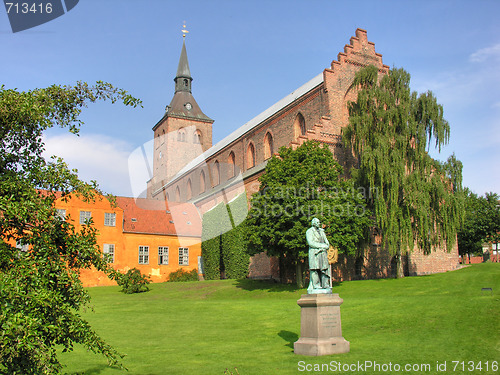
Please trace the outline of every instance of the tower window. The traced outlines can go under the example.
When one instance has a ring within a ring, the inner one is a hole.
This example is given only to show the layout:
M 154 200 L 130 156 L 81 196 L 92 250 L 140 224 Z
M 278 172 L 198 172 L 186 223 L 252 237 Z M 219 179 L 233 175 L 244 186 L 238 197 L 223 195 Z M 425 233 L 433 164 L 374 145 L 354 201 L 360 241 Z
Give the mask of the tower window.
M 184 129 L 182 128 L 178 130 L 177 137 L 177 141 L 180 142 L 186 142 L 186 133 Z
M 196 130 L 193 137 L 193 143 L 197 144 L 201 144 L 201 132 L 198 130 Z

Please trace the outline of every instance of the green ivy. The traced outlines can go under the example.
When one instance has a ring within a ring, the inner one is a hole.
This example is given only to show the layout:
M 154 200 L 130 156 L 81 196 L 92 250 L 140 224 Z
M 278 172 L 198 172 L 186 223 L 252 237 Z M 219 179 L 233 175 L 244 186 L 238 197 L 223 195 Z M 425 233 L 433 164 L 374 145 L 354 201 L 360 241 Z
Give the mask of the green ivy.
M 206 280 L 220 279 L 221 269 L 222 264 L 227 278 L 239 278 L 246 277 L 248 271 L 249 257 L 245 249 L 244 238 L 242 231 L 242 226 L 238 224 L 244 221 L 248 210 L 248 206 L 245 194 L 242 194 L 226 205 L 222 203 L 214 207 L 203 216 L 202 246 L 202 253 L 204 264 L 204 274 Z

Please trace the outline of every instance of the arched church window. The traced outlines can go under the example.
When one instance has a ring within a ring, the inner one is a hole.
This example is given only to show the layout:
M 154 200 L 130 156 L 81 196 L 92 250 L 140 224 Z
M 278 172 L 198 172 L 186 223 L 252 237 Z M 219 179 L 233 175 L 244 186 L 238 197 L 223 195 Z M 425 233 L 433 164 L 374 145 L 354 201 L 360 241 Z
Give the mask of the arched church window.
M 175 200 L 176 202 L 180 202 L 180 190 L 178 186 L 177 185 L 175 192 Z
M 206 188 L 206 184 L 205 175 L 204 171 L 202 169 L 200 176 L 200 193 L 201 193 L 205 192 Z
M 247 169 L 251 168 L 255 166 L 255 148 L 253 144 L 254 143 L 250 143 L 247 149 Z
M 231 151 L 229 155 L 227 163 L 228 165 L 228 178 L 231 178 L 235 176 L 235 156 L 234 152 Z
M 273 140 L 272 135 L 268 132 L 265 137 L 264 142 L 264 156 L 265 160 L 266 160 L 272 157 L 274 151 L 273 150 Z
M 213 179 L 213 186 L 216 186 L 220 184 L 220 166 L 218 161 L 215 161 L 213 168 L 212 181 Z
M 306 127 L 305 120 L 302 114 L 300 113 L 298 113 L 294 122 L 294 132 L 295 138 L 297 138 L 302 135 L 302 136 L 306 134 Z
M 193 139 L 193 143 L 197 144 L 201 144 L 201 132 L 198 130 L 197 129 L 194 133 Z
M 182 128 L 178 130 L 177 137 L 177 141 L 182 142 L 186 142 L 186 134 L 185 129 Z
M 187 200 L 190 200 L 192 197 L 192 186 L 191 179 L 188 179 L 187 186 Z

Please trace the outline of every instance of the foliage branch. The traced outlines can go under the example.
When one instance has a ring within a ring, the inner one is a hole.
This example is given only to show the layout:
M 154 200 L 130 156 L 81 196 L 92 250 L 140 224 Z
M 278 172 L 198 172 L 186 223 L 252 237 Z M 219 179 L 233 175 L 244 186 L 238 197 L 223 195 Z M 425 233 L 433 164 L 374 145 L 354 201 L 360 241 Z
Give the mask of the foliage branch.
M 344 129 L 343 139 L 347 147 L 352 149 L 360 165 L 351 172 L 357 184 L 378 192 L 366 201 L 373 212 L 384 243 L 393 254 L 400 254 L 412 249 L 416 245 L 427 253 L 444 242 L 449 250 L 454 245 L 457 231 L 462 221 L 462 163 L 452 155 L 445 164 L 435 160 L 428 155 L 431 144 L 440 151 L 442 146 L 448 143 L 450 132 L 450 126 L 443 116 L 443 108 L 430 91 L 420 95 L 410 90 L 410 75 L 402 69 L 393 69 L 381 77 L 376 67 L 370 66 L 358 71 L 351 88 L 357 90 L 357 101 L 349 103 L 349 125 Z
M 326 226 L 325 230 L 330 243 L 339 249 L 339 253 L 354 254 L 367 237 L 367 232 L 371 223 L 370 212 L 365 208 L 364 197 L 365 192 L 355 189 L 352 180 L 345 178 L 342 168 L 326 145 L 321 146 L 317 141 L 307 141 L 295 150 L 288 147 L 282 147 L 277 155 L 273 156 L 267 164 L 264 174 L 259 178 L 260 184 L 259 191 L 252 196 L 250 213 L 245 225 L 248 244 L 248 250 L 251 255 L 265 251 L 269 255 L 287 258 L 287 263 L 295 264 L 297 281 L 299 286 L 303 285 L 302 275 L 308 255 L 308 247 L 305 237 L 305 232 L 311 225 L 311 219 L 316 216 Z
M 500 243 L 500 197 L 494 192 L 487 193 L 483 196 L 479 196 L 466 188 L 465 207 L 465 216 L 463 225 L 458 233 L 459 254 L 463 255 L 470 254 L 483 255 L 482 248 L 483 243 Z
M 47 162 L 42 155 L 44 150 L 43 131 L 56 126 L 69 128 L 70 132 L 77 134 L 83 122 L 78 117 L 87 104 L 101 100 L 119 101 L 134 107 L 141 105 L 140 101 L 107 83 L 99 82 L 92 86 L 79 82 L 73 86 L 55 86 L 23 92 L 0 86 L 0 346 L 0 373 L 19 374 L 50 374 L 59 372 L 62 367 L 57 357 L 56 347 L 61 346 L 64 351 L 72 350 L 74 343 L 82 344 L 90 351 L 103 354 L 110 364 L 118 364 L 120 355 L 97 335 L 78 312 L 89 303 L 89 296 L 79 280 L 79 269 L 94 267 L 112 275 L 117 275 L 107 265 L 96 243 L 96 230 L 90 223 L 77 231 L 72 223 L 59 216 L 53 206 L 57 198 L 68 200 L 72 193 L 89 202 L 103 194 L 98 190 L 96 182 L 86 183 L 79 179 L 75 170 L 70 170 L 62 159 L 54 157 Z M 26 252 L 17 248 L 15 243 L 26 246 Z

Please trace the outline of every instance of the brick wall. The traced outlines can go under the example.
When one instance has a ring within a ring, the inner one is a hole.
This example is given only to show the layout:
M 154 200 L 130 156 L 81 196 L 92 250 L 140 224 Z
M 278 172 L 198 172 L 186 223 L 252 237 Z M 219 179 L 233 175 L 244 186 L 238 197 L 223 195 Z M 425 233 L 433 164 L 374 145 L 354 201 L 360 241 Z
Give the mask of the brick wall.
M 444 272 L 457 269 L 460 267 L 458 252 L 458 247 L 456 246 L 449 252 L 444 249 L 440 248 L 428 254 L 424 254 L 420 249 L 416 249 L 408 255 L 408 266 L 410 275 L 420 275 Z

